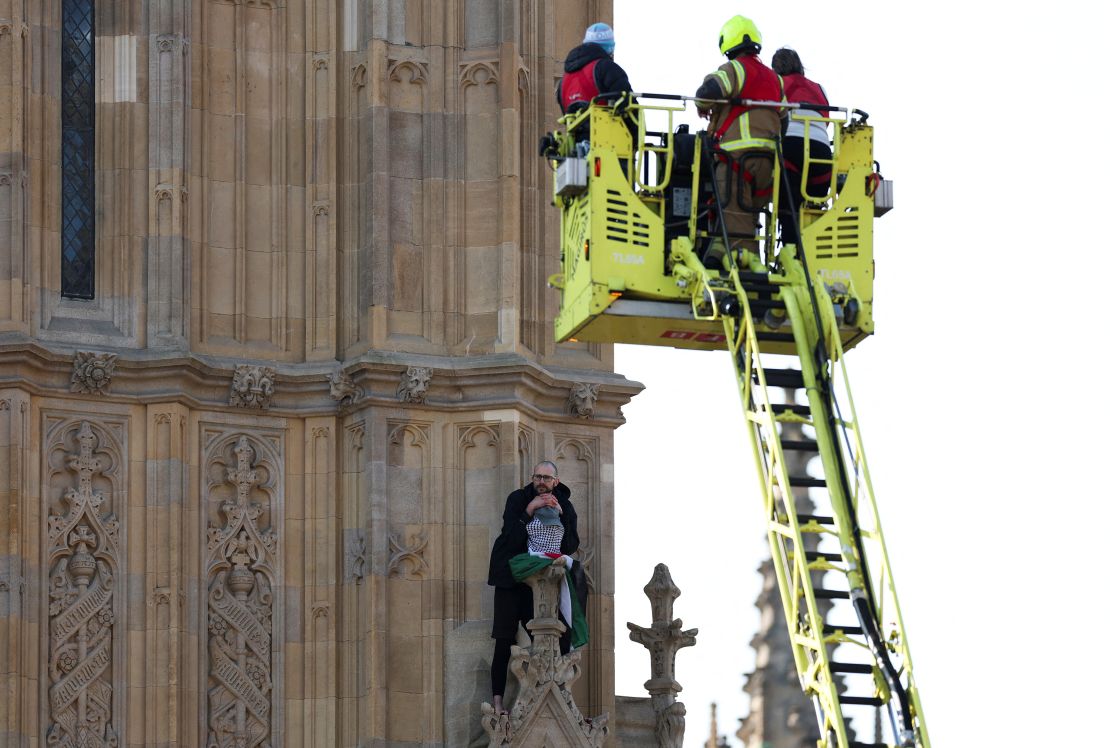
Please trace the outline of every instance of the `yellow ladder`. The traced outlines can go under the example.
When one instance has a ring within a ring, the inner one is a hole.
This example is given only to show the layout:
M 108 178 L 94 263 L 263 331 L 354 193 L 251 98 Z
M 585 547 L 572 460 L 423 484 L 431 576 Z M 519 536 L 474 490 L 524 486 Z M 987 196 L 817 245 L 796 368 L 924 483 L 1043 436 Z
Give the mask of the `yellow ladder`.
M 762 491 L 770 548 L 801 685 L 814 700 L 821 732 L 820 748 L 929 748 L 929 739 L 875 502 L 835 320 L 838 310 L 823 283 L 809 284 L 804 266 L 787 246 L 778 256 L 782 273 L 766 272 L 749 253 L 744 262 L 751 270 L 731 269 L 728 281 L 710 280 L 692 254 L 677 258 L 700 275 L 700 317 L 713 316 L 723 323 L 737 378 Z M 864 722 L 862 711 L 886 712 L 881 731 L 885 743 L 860 742 L 849 731 L 846 713 Z M 805 489 L 818 506 L 811 514 L 798 511 L 794 489 Z M 793 342 L 794 354 L 761 354 L 761 343 Z M 786 454 L 812 453 L 812 460 L 790 460 L 808 469 L 791 475 Z M 755 323 L 774 317 L 779 328 L 773 333 Z

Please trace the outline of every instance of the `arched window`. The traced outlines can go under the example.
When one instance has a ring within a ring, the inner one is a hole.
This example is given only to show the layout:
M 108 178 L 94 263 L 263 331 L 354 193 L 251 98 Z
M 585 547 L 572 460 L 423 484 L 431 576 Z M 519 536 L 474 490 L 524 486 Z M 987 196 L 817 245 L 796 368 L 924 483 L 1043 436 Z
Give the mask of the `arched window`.
M 95 103 L 94 16 L 94 0 L 62 0 L 61 80 L 61 294 L 68 298 L 93 299 L 95 292 L 95 174 L 94 169 L 95 147 L 94 118 Z

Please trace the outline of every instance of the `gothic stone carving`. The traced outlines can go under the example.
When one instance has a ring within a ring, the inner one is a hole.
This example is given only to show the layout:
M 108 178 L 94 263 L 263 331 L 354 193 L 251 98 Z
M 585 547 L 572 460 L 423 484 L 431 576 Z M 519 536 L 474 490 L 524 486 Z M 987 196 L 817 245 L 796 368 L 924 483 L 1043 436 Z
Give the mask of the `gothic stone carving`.
M 119 561 L 119 524 L 114 515 L 107 511 L 104 494 L 93 486 L 97 476 L 103 474 L 113 461 L 99 447 L 101 441 L 88 422 L 81 422 L 77 435 L 78 452 L 66 454 L 65 463 L 77 477 L 77 486 L 66 489 L 62 499 L 65 513 L 51 512 L 48 519 L 49 617 L 49 725 L 46 744 L 53 746 L 116 746 L 119 740 L 112 723 L 113 711 L 112 655 L 115 621 L 115 579 Z
M 570 414 L 580 418 L 586 419 L 593 418 L 598 392 L 598 385 L 589 383 L 574 383 L 567 401 L 567 409 Z
M 330 397 L 342 406 L 345 402 L 352 404 L 357 403 L 363 396 L 363 391 L 361 387 L 356 386 L 348 373 L 341 369 L 337 369 L 328 379 L 330 386 Z
M 253 748 L 270 745 L 273 678 L 272 630 L 277 540 L 272 528 L 261 526 L 261 521 L 268 508 L 252 500 L 252 494 L 265 482 L 254 464 L 255 450 L 244 435 L 234 445 L 234 466 L 225 466 L 225 482 L 235 488 L 235 498 L 221 502 L 222 526 L 209 525 L 206 566 L 208 583 L 208 682 L 207 748 Z
M 510 662 L 510 670 L 520 683 L 520 691 L 510 713 L 497 714 L 491 704 L 483 703 L 481 722 L 490 739 L 489 746 L 529 746 L 550 745 L 549 739 L 556 739 L 558 745 L 579 748 L 596 748 L 603 743 L 608 732 L 608 714 L 589 720 L 582 715 L 574 701 L 570 688 L 581 674 L 581 651 L 574 651 L 564 656 L 559 653 L 559 636 L 567 629 L 557 616 L 559 591 L 565 568 L 560 564 L 554 564 L 526 579 L 533 592 L 535 618 L 527 624 L 534 637 L 532 646 L 526 649 L 514 645 Z
M 113 375 L 117 358 L 116 354 L 100 354 L 78 351 L 74 357 L 70 389 L 73 393 L 102 395 L 107 392 Z
M 424 555 L 428 542 L 427 532 L 422 530 L 407 544 L 400 533 L 389 534 L 389 543 L 391 555 L 388 567 L 388 575 L 420 579 L 428 573 L 428 565 L 424 559 Z
M 276 374 L 274 368 L 261 366 L 239 365 L 236 369 L 231 386 L 229 405 L 234 406 L 258 409 L 266 409 L 270 406 L 274 391 L 274 385 Z
M 345 580 L 359 585 L 366 574 L 366 535 L 364 530 L 358 529 L 351 532 L 347 539 L 345 553 Z
M 401 401 L 420 404 L 425 402 L 428 388 L 432 374 L 431 368 L 410 366 L 403 375 L 397 389 L 397 396 Z
M 696 644 L 697 629 L 682 630 L 682 620 L 673 618 L 674 601 L 682 593 L 674 583 L 665 564 L 657 564 L 652 578 L 643 589 L 651 603 L 653 619 L 650 629 L 627 622 L 631 639 L 649 649 L 651 660 L 651 679 L 645 683 L 656 715 L 656 743 L 663 748 L 681 748 L 683 742 L 685 706 L 676 700 L 681 687 L 675 679 L 675 659 L 678 649 Z

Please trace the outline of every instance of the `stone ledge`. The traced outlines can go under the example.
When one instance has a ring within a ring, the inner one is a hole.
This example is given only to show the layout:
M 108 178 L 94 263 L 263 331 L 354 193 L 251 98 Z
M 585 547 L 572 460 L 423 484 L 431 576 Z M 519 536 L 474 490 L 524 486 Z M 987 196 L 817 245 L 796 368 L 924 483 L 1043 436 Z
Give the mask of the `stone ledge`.
M 615 373 L 544 367 L 518 354 L 492 354 L 472 357 L 422 356 L 375 351 L 344 362 L 283 363 L 264 359 L 241 359 L 176 352 L 43 344 L 14 333 L 0 334 L 0 387 L 15 387 L 40 397 L 88 398 L 123 403 L 178 402 L 195 409 L 227 409 L 237 368 L 247 365 L 272 372 L 273 393 L 261 410 L 276 416 L 344 415 L 370 407 L 397 407 L 441 413 L 512 409 L 541 419 L 617 427 L 625 422 L 619 409 L 643 389 L 643 385 Z M 75 356 L 84 351 L 115 355 L 108 384 L 96 393 L 72 391 Z M 404 400 L 399 393 L 399 383 L 411 367 L 427 368 L 431 375 L 420 398 Z M 587 385 L 587 397 L 593 397 L 585 412 L 567 406 L 576 386 Z M 332 394 L 330 378 L 343 371 L 353 396 L 341 399 Z

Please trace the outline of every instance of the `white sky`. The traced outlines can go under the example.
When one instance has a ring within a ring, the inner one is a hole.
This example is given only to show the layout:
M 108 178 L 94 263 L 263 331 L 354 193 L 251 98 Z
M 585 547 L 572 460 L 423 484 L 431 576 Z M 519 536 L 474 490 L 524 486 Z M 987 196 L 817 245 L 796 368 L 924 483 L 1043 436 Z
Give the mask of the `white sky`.
M 1106 319 L 1110 310 L 1110 267 L 1101 190 L 1110 182 L 1106 144 L 1106 37 L 1110 13 L 1102 3 L 887 2 L 738 4 L 734 2 L 615 0 L 616 55 L 637 91 L 692 94 L 703 76 L 722 62 L 715 43 L 720 25 L 737 11 L 753 18 L 763 34 L 765 63 L 779 45 L 797 49 L 811 77 L 824 85 L 832 103 L 869 111 L 883 174 L 895 183 L 895 210 L 876 222 L 875 336 L 846 357 L 932 742 L 936 746 L 1110 745 L 1095 684 L 1104 679 L 1107 581 L 1103 508 L 1110 493 L 1098 466 L 1106 456 Z M 697 646 L 678 652 L 677 675 L 687 709 L 686 745 L 699 748 L 708 736 L 709 701 L 717 701 L 720 730 L 735 747 L 737 719 L 748 711 L 742 678 L 755 664 L 748 642 L 756 630 L 757 565 L 766 553 L 757 482 L 729 362 L 724 355 L 617 346 L 616 370 L 648 387 L 624 409 L 628 422 L 616 435 L 617 692 L 640 696 L 649 674 L 647 651 L 626 639 L 624 621 L 650 624 L 650 608 L 642 590 L 657 562 L 666 562 L 683 593 L 675 607 L 685 626 L 700 628 Z

